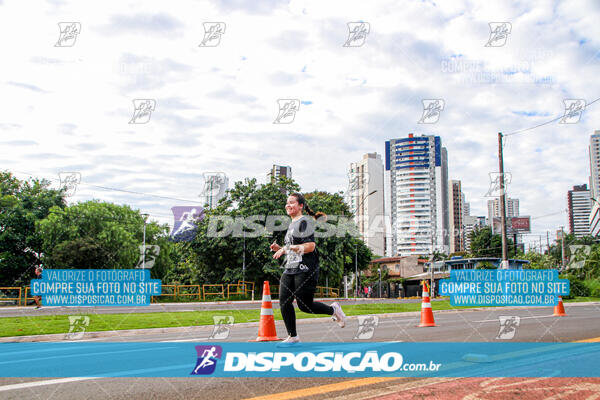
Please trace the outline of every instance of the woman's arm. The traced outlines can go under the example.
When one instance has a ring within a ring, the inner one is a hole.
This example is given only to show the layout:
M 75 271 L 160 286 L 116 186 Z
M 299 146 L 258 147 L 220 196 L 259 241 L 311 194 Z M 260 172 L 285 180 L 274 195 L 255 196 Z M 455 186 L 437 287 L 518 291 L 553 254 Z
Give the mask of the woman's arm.
M 314 251 L 316 246 L 315 242 L 308 242 L 302 244 L 290 246 L 290 249 L 295 252 L 300 254 L 309 253 Z

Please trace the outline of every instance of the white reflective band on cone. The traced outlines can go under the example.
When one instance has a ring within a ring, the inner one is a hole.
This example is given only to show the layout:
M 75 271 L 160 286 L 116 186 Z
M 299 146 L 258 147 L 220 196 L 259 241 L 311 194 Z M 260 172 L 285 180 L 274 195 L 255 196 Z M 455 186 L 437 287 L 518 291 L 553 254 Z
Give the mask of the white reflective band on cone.
M 422 308 L 431 308 L 431 303 L 425 302 L 427 303 L 422 303 Z
M 422 296 L 423 297 L 429 297 L 429 292 L 424 292 Z
M 273 309 L 271 308 L 262 308 L 261 310 L 261 314 L 259 315 L 273 315 Z
M 263 303 L 265 301 L 269 301 L 270 303 L 271 299 L 270 295 L 263 295 L 262 299 Z

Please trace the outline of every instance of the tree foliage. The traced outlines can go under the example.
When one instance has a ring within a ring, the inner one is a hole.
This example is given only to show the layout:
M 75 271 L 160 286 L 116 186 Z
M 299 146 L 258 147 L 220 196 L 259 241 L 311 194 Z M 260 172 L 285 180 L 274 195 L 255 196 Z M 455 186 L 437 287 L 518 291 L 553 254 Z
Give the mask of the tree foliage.
M 484 228 L 477 229 L 470 233 L 471 247 L 471 254 L 475 257 L 489 257 L 502 258 L 502 239 L 500 234 L 492 234 L 492 230 L 491 227 L 482 227 Z M 508 239 L 508 257 L 515 257 L 515 252 L 513 242 L 509 237 Z
M 247 280 L 256 282 L 260 286 L 263 280 L 278 281 L 281 274 L 284 259 L 274 260 L 269 247 L 273 242 L 283 245 L 286 228 L 284 224 L 272 231 L 265 229 L 266 216 L 278 216 L 283 221 L 290 221 L 284 209 L 288 193 L 299 192 L 300 188 L 293 180 L 283 177 L 278 180 L 259 185 L 255 179 L 247 179 L 242 182 L 236 182 L 234 186 L 215 208 L 206 212 L 206 216 L 199 224 L 196 238 L 190 245 L 190 249 L 194 254 L 189 256 L 198 268 L 198 278 L 194 283 L 220 283 L 235 282 L 243 277 Z M 359 269 L 365 269 L 372 256 L 370 250 L 359 240 L 347 233 L 342 237 L 317 238 L 316 243 L 320 259 L 320 282 L 324 283 L 327 276 L 330 286 L 337 285 L 341 282 L 343 274 L 354 270 L 355 251 Z M 332 219 L 338 219 L 337 215 L 342 215 L 342 224 L 351 225 L 343 217 L 351 218 L 348 208 L 340 195 L 317 191 L 305 195 L 311 210 L 324 212 Z M 211 227 L 218 227 L 217 232 L 223 232 L 232 229 L 229 233 L 220 236 L 211 234 Z M 245 254 L 245 273 L 243 268 Z
M 134 268 L 140 258 L 140 247 L 143 242 L 144 219 L 138 210 L 132 210 L 129 206 L 97 201 L 87 201 L 64 208 L 52 207 L 48 216 L 36 224 L 42 240 L 43 261 L 46 267 L 65 269 L 87 269 Z M 151 272 L 153 277 L 162 277 L 171 265 L 171 249 L 174 245 L 167 240 L 168 226 L 151 222 L 146 225 L 146 245 L 160 245 L 160 251 Z
M 42 242 L 42 236 L 36 230 L 36 222 L 44 218 L 48 215 L 51 208 L 61 209 L 65 207 L 64 195 L 61 190 L 50 189 L 50 181 L 44 180 L 32 179 L 21 181 L 8 172 L 0 172 L 0 286 L 20 286 L 26 284 L 34 275 L 34 267 L 41 264 Z

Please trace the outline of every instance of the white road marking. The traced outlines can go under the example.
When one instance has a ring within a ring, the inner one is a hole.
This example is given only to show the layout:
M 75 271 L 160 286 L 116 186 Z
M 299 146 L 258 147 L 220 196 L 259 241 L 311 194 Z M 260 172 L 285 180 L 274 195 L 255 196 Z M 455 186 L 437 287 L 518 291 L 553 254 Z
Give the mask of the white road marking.
M 3 391 L 15 390 L 48 385 L 67 383 L 95 379 L 101 379 L 94 377 L 74 377 L 70 378 L 55 379 L 38 381 L 15 384 L 0 386 L 0 392 Z

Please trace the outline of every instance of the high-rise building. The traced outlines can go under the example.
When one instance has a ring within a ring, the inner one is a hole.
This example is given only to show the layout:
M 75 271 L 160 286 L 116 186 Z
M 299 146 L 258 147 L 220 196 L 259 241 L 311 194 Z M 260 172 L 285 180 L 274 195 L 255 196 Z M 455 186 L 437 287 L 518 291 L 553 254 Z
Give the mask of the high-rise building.
M 463 220 L 464 232 L 464 248 L 467 252 L 471 250 L 471 241 L 470 236 L 472 232 L 485 226 L 486 222 L 485 223 L 486 218 L 481 216 L 474 216 L 466 215 Z
M 461 193 L 461 195 L 463 206 L 463 218 L 470 215 L 470 203 L 468 202 L 466 202 L 466 198 L 464 193 Z
M 384 196 L 383 173 L 383 164 L 381 155 L 374 153 L 366 153 L 360 161 L 350 164 L 348 176 L 349 178 L 349 187 L 346 193 L 346 201 L 349 206 L 350 210 L 355 216 L 355 220 L 362 238 L 367 246 L 371 249 L 373 253 L 379 256 L 385 256 L 384 243 L 385 226 L 384 213 Z
M 493 217 L 501 217 L 500 202 L 498 198 L 494 198 L 493 200 L 488 200 L 488 215 L 489 223 L 493 225 Z M 519 199 L 513 199 L 506 197 L 506 216 L 507 218 L 519 216 Z
M 448 188 L 448 174 L 447 153 L 439 136 L 427 135 L 416 136 L 409 134 L 407 138 L 392 139 L 385 142 L 385 206 L 391 217 L 391 230 L 389 251 L 386 255 L 397 256 L 426 255 L 436 251 L 447 253 L 449 249 Z
M 590 137 L 589 155 L 590 159 L 590 196 L 592 201 L 590 214 L 588 218 L 590 230 L 590 234 L 595 237 L 600 235 L 600 203 L 598 203 L 600 195 L 600 130 L 596 130 Z
M 273 165 L 272 168 L 267 175 L 267 178 L 271 180 L 277 180 L 280 176 L 284 176 L 288 178 L 292 178 L 292 171 L 290 166 L 285 166 Z
M 596 130 L 594 134 L 591 135 L 590 140 L 589 152 L 590 162 L 590 192 L 592 198 L 598 199 L 600 191 L 600 130 Z
M 577 185 L 573 186 L 573 189 L 568 191 L 568 212 L 570 233 L 571 233 L 578 237 L 585 236 L 590 234 L 590 220 L 589 220 L 591 209 L 590 191 L 587 187 L 587 183 L 582 185 Z
M 463 239 L 463 226 L 464 204 L 463 202 L 464 196 L 461 189 L 461 180 L 449 180 L 449 212 L 450 234 L 450 247 L 449 249 L 450 253 L 460 252 L 464 250 Z

